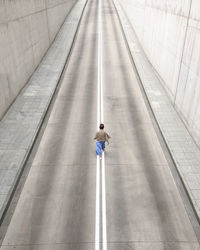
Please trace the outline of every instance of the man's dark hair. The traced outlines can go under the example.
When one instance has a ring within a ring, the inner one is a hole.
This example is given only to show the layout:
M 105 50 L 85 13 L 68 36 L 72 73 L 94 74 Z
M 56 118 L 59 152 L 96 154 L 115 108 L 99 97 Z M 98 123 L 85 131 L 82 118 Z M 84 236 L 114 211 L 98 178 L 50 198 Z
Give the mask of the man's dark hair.
M 104 129 L 104 124 L 100 124 L 99 128 L 102 129 Z

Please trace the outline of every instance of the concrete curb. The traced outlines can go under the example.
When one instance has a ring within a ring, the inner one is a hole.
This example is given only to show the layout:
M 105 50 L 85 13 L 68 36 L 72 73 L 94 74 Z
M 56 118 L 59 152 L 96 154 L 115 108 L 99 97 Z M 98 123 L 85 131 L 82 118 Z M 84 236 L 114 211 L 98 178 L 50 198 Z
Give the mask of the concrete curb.
M 128 17 L 126 16 L 125 11 L 121 5 L 117 0 L 113 0 L 120 19 L 121 24 L 133 62 L 135 66 L 143 88 L 148 101 L 158 125 L 178 172 L 187 193 L 197 217 L 200 223 L 200 151 L 198 147 L 195 143 L 175 109 L 172 103 L 167 95 L 157 74 L 147 58 L 140 44 L 133 28 L 129 21 Z
M 66 19 L 53 43 L 46 54 L 38 67 L 27 84 L 23 89 L 0 122 L 0 223 L 2 223 L 3 219 L 11 200 L 23 170 L 25 164 L 31 151 L 36 138 L 53 97 L 57 86 L 69 57 L 84 10 L 88 0 L 79 0 L 74 6 Z

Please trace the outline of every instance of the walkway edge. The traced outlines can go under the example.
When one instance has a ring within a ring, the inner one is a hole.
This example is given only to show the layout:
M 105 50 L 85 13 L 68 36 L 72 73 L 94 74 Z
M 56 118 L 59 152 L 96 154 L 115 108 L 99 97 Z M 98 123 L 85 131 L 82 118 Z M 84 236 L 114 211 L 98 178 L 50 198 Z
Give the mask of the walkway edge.
M 200 223 L 200 150 L 189 133 L 166 93 L 158 76 L 150 62 L 148 60 L 142 48 L 134 30 L 126 14 L 125 10 L 117 0 L 113 0 L 115 5 L 126 40 L 132 59 L 134 65 L 146 96 L 153 113 L 156 121 L 167 146 L 170 154 L 174 162 L 182 182 L 190 200 L 198 220 Z
M 9 109 L 3 118 L 0 123 L 0 224 L 2 224 L 5 215 L 11 201 L 17 185 L 23 171 L 26 162 L 29 156 L 44 119 L 49 107 L 61 77 L 69 58 L 86 4 L 87 4 L 87 0 L 79 0 L 72 8 L 51 46 L 42 60 L 40 64 L 28 82 Z

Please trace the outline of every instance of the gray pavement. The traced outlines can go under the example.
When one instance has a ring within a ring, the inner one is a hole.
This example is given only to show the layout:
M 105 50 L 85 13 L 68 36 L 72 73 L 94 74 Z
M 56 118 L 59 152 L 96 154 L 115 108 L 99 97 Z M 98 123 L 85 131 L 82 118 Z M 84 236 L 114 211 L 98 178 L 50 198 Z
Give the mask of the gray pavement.
M 127 11 L 115 0 L 116 7 L 120 17 L 121 22 L 131 54 L 139 75 L 142 84 L 150 105 L 169 150 L 188 194 L 197 216 L 200 222 L 200 150 L 190 135 L 183 122 L 174 108 L 163 87 L 162 86 L 163 84 L 147 59 L 141 47 L 134 31 L 125 13 Z
M 89 0 L 84 12 L 77 38 L 71 56 L 48 114 L 48 118 L 39 144 L 28 175 L 1 248 L 3 250 L 15 249 L 20 250 L 60 250 L 64 249 L 85 250 L 95 249 L 95 208 L 96 166 L 95 145 L 92 139 L 95 133 L 97 118 L 97 42 L 98 38 L 97 25 L 98 2 Z M 103 81 L 104 117 L 106 129 L 112 138 L 110 146 L 106 148 L 105 156 L 106 178 L 107 226 L 108 250 L 126 250 L 130 249 L 143 250 L 199 250 L 199 243 L 176 184 L 172 175 L 155 130 L 135 73 L 123 36 L 117 14 L 112 1 L 103 1 Z
M 26 160 L 31 150 L 33 144 L 48 108 L 58 83 L 71 48 L 81 15 L 86 1 L 79 0 L 66 19 L 58 35 L 37 69 L 26 86 L 21 92 L 0 123 L 0 220 L 6 208 Z

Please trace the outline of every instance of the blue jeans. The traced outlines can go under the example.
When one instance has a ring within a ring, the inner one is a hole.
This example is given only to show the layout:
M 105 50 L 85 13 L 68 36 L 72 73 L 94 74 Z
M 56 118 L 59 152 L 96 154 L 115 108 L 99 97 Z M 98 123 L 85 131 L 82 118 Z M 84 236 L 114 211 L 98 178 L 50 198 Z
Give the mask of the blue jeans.
M 102 154 L 102 150 L 106 149 L 105 148 L 105 141 L 96 141 L 96 155 L 97 155 L 101 156 Z

